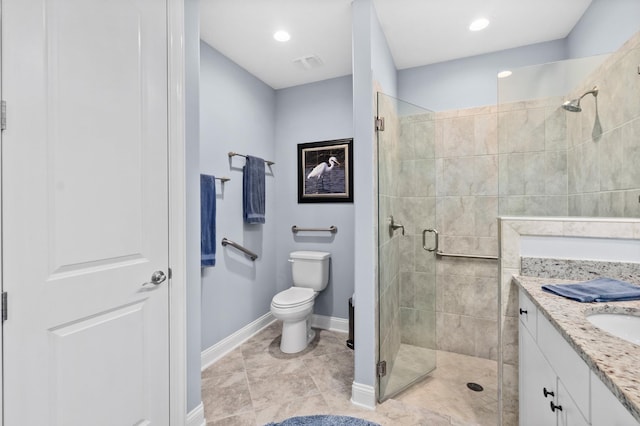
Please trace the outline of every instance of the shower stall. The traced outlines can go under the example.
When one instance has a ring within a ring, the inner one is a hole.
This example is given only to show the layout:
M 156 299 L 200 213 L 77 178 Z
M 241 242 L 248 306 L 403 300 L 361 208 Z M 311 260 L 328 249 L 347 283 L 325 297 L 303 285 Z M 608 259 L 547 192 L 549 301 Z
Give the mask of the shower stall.
M 468 402 L 471 413 L 467 420 L 482 424 L 518 425 L 518 337 L 517 292 L 512 285 L 499 286 L 498 265 L 493 257 L 498 253 L 497 216 L 569 216 L 640 217 L 640 97 L 640 32 L 612 54 L 563 61 L 515 69 L 510 77 L 498 80 L 498 104 L 443 112 L 432 112 L 381 93 L 377 96 L 378 230 L 378 347 L 379 398 L 380 402 L 420 386 L 436 388 L 436 394 L 420 399 L 425 408 L 447 391 L 438 382 L 440 369 L 454 363 L 453 373 L 464 376 L 448 383 L 455 387 L 448 399 L 453 400 L 466 391 L 465 384 L 479 383 L 484 389 L 482 398 Z M 445 407 L 446 414 L 458 414 L 459 407 Z M 437 253 L 473 255 L 478 257 L 450 257 Z
M 441 404 L 453 394 L 483 389 L 481 396 L 470 402 L 469 410 L 482 410 L 484 418 L 496 423 L 497 401 L 498 310 L 497 299 L 497 234 L 496 219 L 498 207 L 496 108 L 486 108 L 450 113 L 436 113 L 380 93 L 377 98 L 378 130 L 379 334 L 379 401 L 390 398 L 418 382 L 430 384 L 435 388 L 455 387 L 427 397 L 434 404 Z M 437 365 L 474 364 L 477 359 L 484 367 L 480 371 L 460 366 L 460 376 L 443 381 L 435 376 Z

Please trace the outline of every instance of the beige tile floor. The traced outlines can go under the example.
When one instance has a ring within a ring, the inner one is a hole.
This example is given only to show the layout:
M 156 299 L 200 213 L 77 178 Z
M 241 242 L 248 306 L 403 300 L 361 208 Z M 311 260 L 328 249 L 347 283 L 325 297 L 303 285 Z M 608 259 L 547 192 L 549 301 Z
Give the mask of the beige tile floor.
M 275 322 L 202 372 L 202 396 L 208 425 L 261 425 L 299 415 L 324 414 L 345 415 L 364 418 L 382 425 L 461 426 L 473 425 L 492 426 L 496 424 L 496 363 L 460 355 L 438 352 L 438 367 L 428 378 L 395 397 L 377 406 L 375 410 L 360 409 L 350 402 L 353 373 L 353 352 L 345 346 L 346 335 L 319 329 L 316 338 L 303 352 L 293 355 L 283 354 L 279 349 L 281 323 Z M 465 388 L 468 381 L 478 382 L 485 387 L 485 392 L 477 393 Z

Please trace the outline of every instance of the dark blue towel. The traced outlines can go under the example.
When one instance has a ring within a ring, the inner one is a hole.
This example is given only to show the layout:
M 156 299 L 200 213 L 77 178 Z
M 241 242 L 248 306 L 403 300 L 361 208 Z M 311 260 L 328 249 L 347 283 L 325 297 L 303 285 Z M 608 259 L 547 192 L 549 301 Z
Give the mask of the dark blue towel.
M 243 217 L 245 222 L 250 224 L 257 223 L 265 223 L 265 161 L 261 158 L 250 156 L 246 156 L 246 162 L 243 171 Z
M 215 266 L 216 244 L 216 226 L 215 222 L 216 214 L 216 196 L 215 177 L 200 174 L 200 195 L 201 217 L 201 267 Z
M 602 302 L 615 301 L 640 300 L 640 286 L 609 278 L 604 277 L 581 283 L 571 284 L 553 284 L 543 285 L 542 289 L 548 292 L 581 302 Z

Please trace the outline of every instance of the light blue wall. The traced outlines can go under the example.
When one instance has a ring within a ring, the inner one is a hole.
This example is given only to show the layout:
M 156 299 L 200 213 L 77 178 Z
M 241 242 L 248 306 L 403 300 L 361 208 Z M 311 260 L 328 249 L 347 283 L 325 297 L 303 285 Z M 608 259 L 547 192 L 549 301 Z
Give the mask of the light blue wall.
M 224 184 L 217 183 L 217 255 L 216 266 L 204 269 L 202 273 L 202 349 L 206 349 L 270 311 L 270 301 L 277 289 L 275 277 L 276 254 L 276 185 L 282 164 L 275 164 L 266 176 L 266 223 L 247 225 L 242 222 L 242 171 L 245 161 L 242 157 L 228 158 L 227 152 L 232 151 L 256 156 L 275 161 L 275 91 L 206 44 L 201 42 L 200 112 L 200 171 L 205 174 L 230 177 L 231 181 Z M 254 262 L 230 246 L 221 247 L 220 242 L 223 237 L 235 241 L 258 254 L 259 258 Z
M 398 91 L 398 76 L 392 55 L 382 28 L 378 20 L 378 16 L 373 5 L 373 10 L 371 18 L 371 26 L 370 30 L 371 44 L 371 67 L 373 71 L 374 87 L 375 91 L 381 91 L 389 96 L 397 97 Z
M 199 89 L 200 62 L 199 43 L 199 23 L 198 0 L 185 0 L 185 85 L 186 123 L 185 127 L 186 199 L 186 263 L 187 345 L 187 411 L 189 412 L 198 407 L 201 401 L 201 365 L 200 344 L 201 340 L 200 295 L 200 211 L 199 184 Z
M 332 253 L 330 281 L 328 287 L 316 299 L 314 310 L 315 314 L 348 319 L 348 299 L 352 296 L 354 287 L 354 220 L 352 203 L 329 203 L 297 204 L 297 144 L 311 142 L 348 138 L 353 137 L 352 96 L 352 86 L 351 75 L 276 91 L 276 183 L 277 187 L 276 200 L 277 221 L 276 256 L 277 285 L 278 291 L 291 287 L 291 269 L 287 260 L 290 252 L 296 250 L 313 250 L 326 251 Z M 294 235 L 291 230 L 292 225 L 303 227 L 326 227 L 333 225 L 338 227 L 337 235 L 326 232 Z M 353 167 L 358 174 L 358 163 Z
M 568 58 L 576 58 L 613 52 L 620 48 L 624 42 L 640 30 L 640 0 L 593 0 L 590 6 L 566 39 Z
M 496 105 L 498 100 L 498 92 L 497 73 L 502 70 L 562 60 L 566 58 L 565 43 L 561 40 L 543 43 L 429 65 L 400 70 L 398 74 L 399 99 L 436 111 L 441 111 L 489 105 Z
M 375 388 L 376 384 L 375 370 L 376 352 L 376 302 L 377 298 L 376 271 L 376 232 L 375 157 L 375 136 L 373 123 L 374 111 L 374 92 L 379 90 L 392 95 L 396 90 L 393 72 L 394 66 L 376 14 L 371 0 L 354 0 L 352 4 L 353 34 L 353 70 L 354 156 L 357 160 L 357 172 L 354 180 L 355 190 L 355 291 L 355 357 L 354 390 L 359 385 Z

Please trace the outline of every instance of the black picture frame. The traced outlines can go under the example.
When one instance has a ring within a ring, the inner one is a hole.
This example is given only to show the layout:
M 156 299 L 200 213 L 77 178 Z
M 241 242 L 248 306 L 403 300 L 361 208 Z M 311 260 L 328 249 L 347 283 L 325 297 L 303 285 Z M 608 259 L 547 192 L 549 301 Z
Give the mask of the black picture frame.
M 353 202 L 353 138 L 324 141 L 297 144 L 298 154 L 298 203 L 318 203 Z M 316 167 L 320 168 L 314 172 Z

